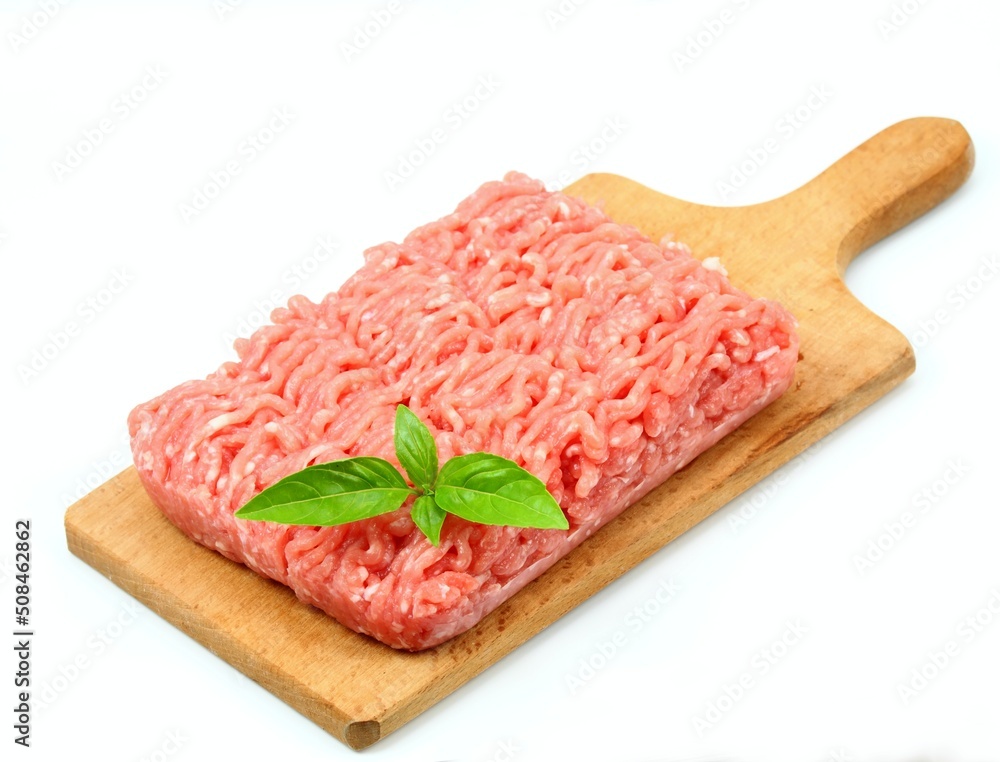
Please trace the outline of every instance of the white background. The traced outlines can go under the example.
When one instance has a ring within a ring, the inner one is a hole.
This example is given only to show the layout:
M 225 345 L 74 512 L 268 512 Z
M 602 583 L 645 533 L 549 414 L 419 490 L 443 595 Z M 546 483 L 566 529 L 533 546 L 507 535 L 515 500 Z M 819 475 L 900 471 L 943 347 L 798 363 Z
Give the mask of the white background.
M 555 184 L 592 171 L 613 171 L 678 197 L 711 204 L 755 203 L 794 189 L 877 131 L 908 116 L 937 115 L 960 119 L 975 140 L 978 164 L 968 184 L 939 208 L 863 255 L 848 271 L 849 288 L 917 344 L 917 374 L 782 473 L 726 507 L 447 699 L 363 754 L 370 760 L 996 760 L 1000 754 L 1000 618 L 985 608 L 1000 586 L 996 359 L 1000 280 L 996 275 L 999 124 L 996 107 L 998 5 L 985 2 L 722 0 L 711 2 L 403 3 L 368 43 L 358 35 L 388 3 L 188 2 L 173 4 L 7 2 L 0 17 L 0 255 L 3 265 L 4 518 L 0 530 L 2 610 L 13 606 L 13 519 L 31 518 L 35 692 L 50 700 L 33 711 L 32 748 L 17 759 L 355 759 L 355 753 L 150 612 L 67 552 L 61 518 L 72 499 L 128 464 L 125 418 L 131 407 L 234 356 L 225 337 L 266 310 L 272 291 L 287 300 L 298 268 L 313 271 L 294 289 L 317 299 L 358 267 L 362 250 L 448 212 L 480 183 L 516 168 Z M 769 137 L 780 146 L 737 192 L 723 196 L 718 183 Z M 959 651 L 917 694 L 904 701 L 898 688 L 951 640 Z M 402 184 L 386 178 L 436 128 L 445 137 Z M 240 170 L 200 214 L 183 211 L 231 159 Z M 764 675 L 760 653 L 781 638 L 789 623 L 808 629 Z M 266 127 L 275 109 L 289 114 L 287 125 L 258 153 L 243 143 Z M 814 86 L 831 95 L 789 134 L 785 114 L 805 105 Z M 592 676 L 581 667 L 617 634 L 624 645 Z M 871 568 L 859 570 L 855 559 L 880 540 L 887 549 Z M 5 651 L 2 706 L 12 706 L 10 646 Z M 908 510 L 918 518 L 897 540 L 884 534 Z M 745 672 L 754 682 L 734 703 L 724 697 Z M 662 580 L 680 588 L 668 604 L 654 602 Z M 710 703 L 728 709 L 699 734 Z M 338 243 L 333 257 L 316 248 L 326 236 Z M 940 492 L 921 514 L 919 492 Z M 8 709 L 3 742 L 9 749 L 14 732 Z M 657 611 L 636 627 L 635 607 Z M 985 624 L 974 631 L 962 622 L 978 613 Z M 453 108 L 471 97 L 468 118 Z M 574 692 L 567 677 L 590 677 Z

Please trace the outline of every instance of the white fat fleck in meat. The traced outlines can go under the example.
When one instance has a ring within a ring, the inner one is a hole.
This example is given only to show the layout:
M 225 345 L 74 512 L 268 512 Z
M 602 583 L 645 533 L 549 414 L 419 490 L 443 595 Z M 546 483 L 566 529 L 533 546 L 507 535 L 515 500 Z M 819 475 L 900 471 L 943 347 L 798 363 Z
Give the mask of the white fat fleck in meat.
M 216 417 L 209 421 L 206 425 L 206 436 L 214 433 L 227 426 L 240 420 L 240 415 L 235 412 L 229 412 Z
M 665 249 L 674 253 L 685 255 L 691 255 L 691 250 L 685 243 L 674 240 L 674 233 L 671 232 L 664 235 L 660 240 L 660 245 Z
M 570 208 L 565 202 L 561 201 L 558 204 L 558 209 L 562 216 L 564 218 L 568 219 L 570 216 Z
M 702 264 L 705 269 L 720 273 L 724 276 L 728 276 L 728 272 L 724 266 L 723 266 L 719 257 L 708 257 L 702 261 Z
M 739 330 L 732 330 L 728 332 L 728 339 L 736 346 L 749 346 L 750 341 L 745 331 Z
M 430 310 L 438 309 L 448 304 L 453 301 L 452 295 L 446 292 L 427 301 L 426 308 Z
M 148 451 L 142 453 L 140 460 L 141 466 L 144 470 L 151 470 L 154 462 L 154 458 L 152 452 Z
M 532 307 L 544 307 L 550 304 L 552 300 L 551 292 L 547 291 L 538 291 L 530 293 L 525 296 L 525 303 Z
M 777 346 L 772 346 L 755 354 L 754 359 L 755 362 L 760 362 L 778 353 L 781 349 Z

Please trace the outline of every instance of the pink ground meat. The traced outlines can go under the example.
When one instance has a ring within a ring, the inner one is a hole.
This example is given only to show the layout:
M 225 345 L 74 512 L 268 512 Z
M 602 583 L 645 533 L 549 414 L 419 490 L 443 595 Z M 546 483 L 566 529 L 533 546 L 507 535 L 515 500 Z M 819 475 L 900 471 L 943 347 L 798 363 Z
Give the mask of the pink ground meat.
M 432 647 L 468 629 L 613 517 L 788 389 L 798 352 L 794 318 L 779 305 L 735 290 L 718 268 L 706 268 L 680 243 L 656 244 L 633 228 L 611 222 L 601 211 L 513 172 L 499 182 L 486 183 L 452 213 L 411 233 L 401 244 L 386 243 L 366 251 L 364 267 L 318 304 L 298 295 L 272 314 L 273 323 L 236 342 L 238 361 L 225 363 L 207 379 L 189 381 L 134 409 L 129 418 L 135 464 L 148 494 L 170 520 L 194 540 L 289 586 L 301 599 L 322 609 L 345 625 L 396 648 L 416 650 Z M 514 460 L 544 481 L 569 518 L 569 531 L 484 526 L 447 516 L 438 548 L 431 545 L 409 518 L 409 505 L 384 516 L 335 527 L 288 526 L 235 519 L 232 514 L 260 490 L 307 465 L 355 455 L 375 455 L 396 463 L 392 439 L 395 407 L 404 402 L 431 428 L 443 463 L 451 455 L 486 450 Z

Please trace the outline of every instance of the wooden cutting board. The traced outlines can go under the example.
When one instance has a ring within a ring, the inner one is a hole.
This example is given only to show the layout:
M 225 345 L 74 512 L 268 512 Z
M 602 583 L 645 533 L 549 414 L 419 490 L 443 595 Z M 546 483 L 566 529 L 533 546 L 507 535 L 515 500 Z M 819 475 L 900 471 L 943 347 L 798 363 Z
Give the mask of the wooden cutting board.
M 617 518 L 468 632 L 437 648 L 416 654 L 398 652 L 347 629 L 318 610 L 301 603 L 285 588 L 188 540 L 163 518 L 144 493 L 134 469 L 126 470 L 69 508 L 65 520 L 69 549 L 132 595 L 354 749 L 365 748 L 409 721 L 899 384 L 914 368 L 914 355 L 905 337 L 858 302 L 841 281 L 846 265 L 860 252 L 941 202 L 960 186 L 973 168 L 973 146 L 961 124 L 947 119 L 921 118 L 900 122 L 868 140 L 809 183 L 786 196 L 758 205 L 728 208 L 702 206 L 672 198 L 615 175 L 589 174 L 568 188 L 567 193 L 603 203 L 612 219 L 637 226 L 656 241 L 669 232 L 690 245 L 697 257 L 720 256 L 734 284 L 748 292 L 780 300 L 800 321 L 802 357 L 790 392 Z

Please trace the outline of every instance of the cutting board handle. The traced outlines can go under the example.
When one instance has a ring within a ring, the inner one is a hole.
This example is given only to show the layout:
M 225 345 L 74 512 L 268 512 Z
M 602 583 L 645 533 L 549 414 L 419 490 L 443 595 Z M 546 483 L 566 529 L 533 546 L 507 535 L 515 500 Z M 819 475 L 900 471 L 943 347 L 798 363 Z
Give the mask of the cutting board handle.
M 959 122 L 947 118 L 921 117 L 898 122 L 877 134 L 853 150 L 801 188 L 769 203 L 786 205 L 785 211 L 812 228 L 828 245 L 817 247 L 819 251 L 835 250 L 838 274 L 842 276 L 847 266 L 860 252 L 909 223 L 950 196 L 970 174 L 974 163 L 974 150 L 970 136 Z

